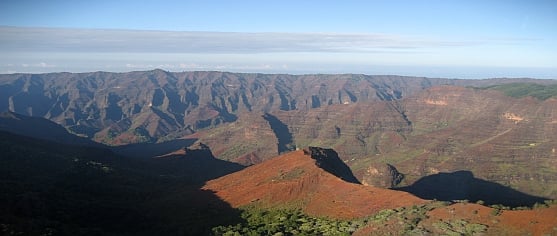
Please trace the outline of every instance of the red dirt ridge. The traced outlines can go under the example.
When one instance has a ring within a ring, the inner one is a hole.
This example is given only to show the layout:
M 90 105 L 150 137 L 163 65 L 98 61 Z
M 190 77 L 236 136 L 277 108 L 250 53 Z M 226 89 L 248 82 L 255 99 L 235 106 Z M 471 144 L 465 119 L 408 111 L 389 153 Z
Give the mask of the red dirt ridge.
M 207 182 L 203 189 L 214 191 L 216 195 L 234 207 L 239 207 L 249 205 L 255 205 L 263 207 L 281 207 L 302 209 L 306 214 L 317 216 L 325 216 L 333 218 L 346 219 L 356 218 L 371 215 L 381 210 L 409 206 L 427 202 L 407 193 L 346 182 L 317 166 L 316 161 L 302 151 L 294 151 L 250 167 L 238 172 Z

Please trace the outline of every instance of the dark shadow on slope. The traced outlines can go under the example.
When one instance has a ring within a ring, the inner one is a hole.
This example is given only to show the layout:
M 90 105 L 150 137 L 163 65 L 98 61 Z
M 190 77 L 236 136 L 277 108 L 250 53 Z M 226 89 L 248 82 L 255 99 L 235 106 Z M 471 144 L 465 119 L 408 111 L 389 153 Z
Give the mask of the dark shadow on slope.
M 111 147 L 111 150 L 121 155 L 130 157 L 147 158 L 159 156 L 167 154 L 181 149 L 189 146 L 193 144 L 198 139 L 177 139 L 169 141 L 160 143 L 142 143 L 125 145 L 121 146 Z
M 183 178 L 189 182 L 199 184 L 209 180 L 215 179 L 228 174 L 239 171 L 246 167 L 242 165 L 222 160 L 216 158 L 208 146 L 202 143 L 197 143 L 193 145 L 185 148 L 185 154 L 181 155 L 172 155 L 154 159 L 149 161 L 152 165 L 165 170 L 165 175 Z
M 294 150 L 293 149 L 293 139 L 292 135 L 289 130 L 287 125 L 285 124 L 276 117 L 268 113 L 264 113 L 263 117 L 269 124 L 275 135 L 278 141 L 278 154 Z
M 317 147 L 308 147 L 303 150 L 305 155 L 309 155 L 312 158 L 316 160 L 316 165 L 326 171 L 340 178 L 345 181 L 352 183 L 361 184 L 353 174 L 351 170 L 339 157 L 337 152 L 332 149 L 323 148 Z
M 397 190 L 406 191 L 424 199 L 435 199 L 445 201 L 464 200 L 468 200 L 472 202 L 476 202 L 480 200 L 484 201 L 486 205 L 502 205 L 512 207 L 526 206 L 531 207 L 536 203 L 541 203 L 549 199 L 526 194 L 500 184 L 480 179 L 474 177 L 473 173 L 469 171 L 458 171 L 450 173 L 441 173 L 423 177 L 410 186 L 395 188 Z
M 105 149 L 71 146 L 12 134 L 0 131 L 0 220 L 3 232 L 26 235 L 40 235 L 44 234 L 61 235 L 209 235 L 214 226 L 241 223 L 240 211 L 222 200 L 211 191 L 200 189 L 204 182 L 192 182 L 185 170 L 182 176 L 163 175 L 168 171 L 164 166 L 155 166 L 143 159 L 128 158 L 116 155 Z
M 20 135 L 40 139 L 66 144 L 83 146 L 100 147 L 104 147 L 104 145 L 92 141 L 86 138 L 77 136 L 70 133 L 63 127 L 60 125 L 47 119 L 40 117 L 32 117 L 10 112 L 2 112 L 0 115 L 0 130 L 1 130 Z

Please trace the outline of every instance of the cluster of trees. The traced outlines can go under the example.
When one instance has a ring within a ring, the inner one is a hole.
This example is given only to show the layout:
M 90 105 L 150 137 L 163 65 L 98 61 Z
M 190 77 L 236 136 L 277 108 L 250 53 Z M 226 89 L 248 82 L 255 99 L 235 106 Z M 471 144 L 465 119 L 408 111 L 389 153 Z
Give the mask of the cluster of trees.
M 230 236 L 241 235 L 349 235 L 364 227 L 383 228 L 386 233 L 390 233 L 397 232 L 401 235 L 409 234 L 416 235 L 431 233 L 418 223 L 427 218 L 426 213 L 434 208 L 446 206 L 448 202 L 434 201 L 424 205 L 417 205 L 409 207 L 402 207 L 395 209 L 387 209 L 370 216 L 358 219 L 348 220 L 340 220 L 318 217 L 314 217 L 306 215 L 299 210 L 277 209 L 269 210 L 265 210 L 254 207 L 247 207 L 243 209 L 241 214 L 242 222 L 234 225 L 222 226 L 213 227 L 212 231 L 214 235 L 226 235 Z M 461 228 L 455 227 L 458 231 Z
M 263 210 L 252 207 L 244 209 L 241 215 L 244 222 L 235 225 L 223 226 L 218 226 L 213 228 L 214 235 L 304 235 L 350 235 L 363 225 L 363 221 L 345 221 L 316 217 L 312 217 L 304 214 L 298 210 L 277 209 L 273 210 Z
M 457 220 L 442 221 L 434 223 L 433 224 L 434 227 L 445 235 L 453 236 L 468 235 L 479 235 L 483 234 L 488 230 L 488 226 L 483 224 L 471 223 L 461 219 L 455 219 Z
M 449 202 L 432 201 L 432 202 L 422 205 L 383 210 L 373 215 L 364 218 L 349 220 L 338 220 L 326 218 L 307 216 L 299 210 L 277 209 L 265 210 L 254 207 L 248 207 L 243 209 L 241 214 L 242 222 L 234 225 L 222 226 L 213 227 L 212 232 L 215 235 L 226 235 L 230 236 L 243 235 L 350 235 L 358 230 L 369 227 L 375 228 L 377 234 L 388 233 L 394 233 L 400 235 L 418 235 L 431 234 L 432 230 L 437 232 L 452 233 L 482 233 L 487 230 L 487 226 L 478 224 L 473 224 L 463 221 L 440 222 L 430 227 L 425 227 L 419 224 L 422 220 L 427 219 L 427 212 L 439 207 L 448 206 Z

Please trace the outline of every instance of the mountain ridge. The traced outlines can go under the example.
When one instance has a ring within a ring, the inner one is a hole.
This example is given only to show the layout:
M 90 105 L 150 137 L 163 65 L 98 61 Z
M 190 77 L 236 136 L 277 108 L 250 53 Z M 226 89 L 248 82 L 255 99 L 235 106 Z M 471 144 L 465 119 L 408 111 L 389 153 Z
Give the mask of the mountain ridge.
M 346 181 L 332 173 L 319 167 L 319 160 L 314 159 L 311 153 L 300 150 L 290 152 L 220 178 L 208 181 L 202 189 L 214 191 L 216 195 L 234 207 L 239 207 L 252 205 L 267 208 L 282 207 L 299 209 L 310 215 L 349 219 L 366 216 L 384 209 L 423 203 L 426 202 L 405 192 L 376 188 Z M 334 156 L 327 156 L 327 160 L 323 162 L 332 165 L 345 165 L 341 162 L 336 161 L 341 160 Z M 312 148 L 313 152 L 328 152 L 320 148 Z
M 328 105 L 385 100 L 389 101 L 401 99 L 431 86 L 446 84 L 465 86 L 486 86 L 495 84 L 525 81 L 546 84 L 555 81 L 524 79 L 463 80 L 417 77 L 391 76 L 373 76 L 357 74 L 319 75 L 296 75 L 218 72 L 169 72 L 160 70 L 119 73 L 101 72 L 81 73 L 12 74 L 0 76 L 0 111 L 10 111 L 31 116 L 41 116 L 60 124 L 73 132 L 108 144 L 115 145 L 159 140 L 182 134 L 190 134 L 202 129 L 235 121 L 240 113 L 251 112 L 266 112 L 296 110 L 306 110 Z

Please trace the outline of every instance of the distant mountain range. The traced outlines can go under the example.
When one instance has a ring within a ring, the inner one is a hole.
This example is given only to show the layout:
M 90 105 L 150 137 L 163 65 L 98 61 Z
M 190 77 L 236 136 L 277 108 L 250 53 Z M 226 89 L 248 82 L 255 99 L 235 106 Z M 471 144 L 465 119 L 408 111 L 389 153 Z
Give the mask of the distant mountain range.
M 196 141 L 208 145 L 217 158 L 246 165 L 256 164 L 282 153 L 310 146 L 333 148 L 354 173 L 359 182 L 378 187 L 406 187 L 426 176 L 463 170 L 472 172 L 475 177 L 511 187 L 525 193 L 548 198 L 557 198 L 557 171 L 554 167 L 557 147 L 557 116 L 556 81 L 523 78 L 472 80 L 396 76 L 375 76 L 352 74 L 328 75 L 299 75 L 214 72 L 172 72 L 154 70 L 149 71 L 122 73 L 95 72 L 90 73 L 13 74 L 0 76 L 0 111 L 9 111 L 3 130 L 18 129 L 22 132 L 35 132 L 35 137 L 55 139 L 67 143 L 96 141 L 110 146 L 121 146 L 114 151 L 130 156 L 154 157 L 173 152 Z M 73 139 L 55 135 L 62 130 L 54 128 L 24 129 L 35 125 L 20 126 L 7 122 L 10 118 L 35 122 L 38 116 L 55 122 L 71 133 L 82 137 Z M 393 183 L 393 170 L 384 164 L 392 166 L 399 173 Z
M 0 111 L 10 111 L 25 115 L 46 118 L 62 125 L 73 133 L 112 145 L 147 142 L 172 139 L 177 136 L 194 132 L 221 124 L 234 122 L 247 113 L 252 114 L 273 113 L 281 111 L 306 111 L 331 105 L 365 103 L 380 101 L 394 101 L 414 95 L 423 90 L 434 86 L 443 85 L 471 86 L 482 87 L 515 82 L 531 82 L 539 84 L 551 84 L 556 81 L 549 80 L 515 79 L 465 80 L 394 76 L 373 76 L 352 74 L 332 75 L 309 75 L 253 74 L 218 72 L 190 72 L 174 73 L 161 70 L 139 72 L 119 73 L 98 72 L 86 73 L 14 74 L 0 76 Z

